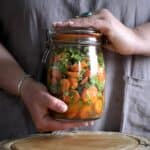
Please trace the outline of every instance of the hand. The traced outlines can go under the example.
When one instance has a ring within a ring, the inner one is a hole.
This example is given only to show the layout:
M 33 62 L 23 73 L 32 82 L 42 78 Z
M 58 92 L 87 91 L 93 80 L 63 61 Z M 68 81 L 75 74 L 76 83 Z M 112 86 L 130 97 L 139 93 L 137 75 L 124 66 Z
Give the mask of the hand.
M 25 104 L 29 111 L 37 129 L 42 132 L 58 130 L 61 130 L 75 127 L 84 126 L 86 126 L 90 124 L 92 124 L 87 122 L 81 123 L 77 123 L 66 122 L 68 123 L 61 122 L 54 120 L 50 117 L 50 111 L 48 110 L 52 110 L 58 112 L 65 112 L 67 109 L 67 105 L 62 101 L 49 94 L 45 86 L 31 79 L 27 79 L 24 83 L 21 92 L 21 96 Z
M 123 55 L 130 55 L 138 53 L 138 49 L 144 45 L 141 44 L 143 44 L 136 32 L 136 30 L 129 28 L 128 27 L 124 25 L 107 10 L 106 9 L 102 9 L 101 11 L 89 17 L 88 17 L 73 19 L 67 21 L 61 22 L 57 22 L 53 24 L 55 28 L 66 27 L 92 27 L 103 34 L 108 38 L 109 42 L 109 44 L 105 46 L 110 50 L 114 51 Z

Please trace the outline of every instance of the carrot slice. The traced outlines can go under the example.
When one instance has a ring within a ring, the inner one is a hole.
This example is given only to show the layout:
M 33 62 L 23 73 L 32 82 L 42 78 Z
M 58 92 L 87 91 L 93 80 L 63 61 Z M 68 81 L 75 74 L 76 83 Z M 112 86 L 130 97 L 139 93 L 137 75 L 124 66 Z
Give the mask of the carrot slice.
M 97 73 L 98 80 L 102 82 L 105 81 L 105 72 L 104 68 L 100 67 L 98 69 L 98 75 Z
M 83 68 L 87 68 L 88 66 L 87 62 L 86 61 L 82 61 L 81 64 L 82 69 Z
M 80 114 L 79 115 L 81 119 L 88 119 L 90 116 L 92 110 L 91 106 L 83 106 L 80 110 Z
M 56 85 L 58 82 L 59 81 L 55 78 L 52 78 L 50 83 L 53 85 Z
M 70 86 L 70 83 L 68 79 L 62 79 L 60 82 L 61 92 L 63 93 L 69 90 Z
M 85 74 L 84 72 L 84 77 L 90 77 L 90 69 L 86 69 Z
M 54 62 L 58 62 L 59 61 L 63 58 L 64 54 L 63 52 L 59 54 L 54 56 Z
M 78 104 L 74 104 L 70 106 L 69 107 L 67 113 L 67 117 L 70 119 L 76 118 L 76 117 L 78 113 L 78 111 L 80 107 Z
M 69 77 L 78 78 L 79 76 L 78 72 L 67 72 L 67 74 Z
M 61 73 L 58 68 L 53 67 L 51 71 L 52 77 L 53 78 L 60 79 L 62 75 L 61 74 Z
M 98 91 L 96 87 L 95 86 L 91 86 L 88 88 L 84 88 L 81 95 L 82 99 L 84 102 L 89 102 L 87 101 L 92 100 L 96 98 L 98 94 Z
M 79 83 L 82 85 L 86 83 L 87 83 L 88 79 L 88 77 L 86 77 Z
M 78 80 L 75 78 L 71 78 L 73 77 L 69 78 L 70 83 L 70 87 L 73 89 L 76 89 L 78 86 Z
M 68 95 L 64 95 L 63 94 L 62 99 L 66 104 L 69 104 L 70 100 L 70 97 Z
M 78 92 L 79 91 L 73 90 L 71 90 L 70 93 L 70 97 L 74 102 L 78 102 L 80 100 L 80 96 Z
M 103 108 L 103 104 L 102 100 L 97 100 L 94 104 L 94 109 L 97 114 L 103 113 L 102 112 Z
M 70 66 L 70 70 L 74 72 L 78 72 L 79 70 L 79 66 L 76 62 L 76 64 L 74 64 Z

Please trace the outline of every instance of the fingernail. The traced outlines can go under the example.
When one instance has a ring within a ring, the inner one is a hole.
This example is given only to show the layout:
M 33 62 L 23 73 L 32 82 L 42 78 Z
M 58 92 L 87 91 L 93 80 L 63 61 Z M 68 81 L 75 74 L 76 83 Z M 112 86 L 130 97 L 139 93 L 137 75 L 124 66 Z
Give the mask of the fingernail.
M 89 122 L 89 126 L 93 126 L 94 125 L 94 121 L 90 121 L 92 122 Z
M 69 25 L 73 25 L 75 23 L 73 21 L 69 21 L 68 23 Z
M 86 126 L 89 126 L 88 122 L 86 122 L 85 121 L 84 126 L 88 127 Z
M 68 108 L 67 107 L 67 106 L 63 104 L 64 105 L 61 105 L 59 106 L 61 111 L 64 112 L 66 112 Z
M 54 22 L 53 25 L 55 26 L 59 24 L 60 24 L 64 23 L 61 21 L 57 21 L 59 22 Z

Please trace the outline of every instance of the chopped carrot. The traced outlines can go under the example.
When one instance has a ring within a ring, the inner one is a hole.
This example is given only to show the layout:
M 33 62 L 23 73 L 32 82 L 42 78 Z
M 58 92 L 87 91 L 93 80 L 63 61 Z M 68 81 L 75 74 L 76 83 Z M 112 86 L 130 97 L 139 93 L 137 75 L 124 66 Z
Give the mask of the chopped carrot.
M 81 61 L 81 67 L 83 68 L 87 68 L 88 66 L 87 62 L 85 61 Z
M 86 83 L 87 83 L 88 79 L 88 77 L 86 77 L 79 83 L 82 85 Z
M 80 96 L 78 92 L 79 91 L 73 90 L 71 90 L 70 93 L 70 97 L 74 102 L 78 102 L 80 100 Z
M 78 86 L 78 80 L 75 78 L 71 78 L 73 77 L 69 78 L 70 83 L 70 87 L 73 89 L 76 89 Z
M 63 94 L 62 99 L 66 104 L 69 104 L 70 100 L 70 97 L 68 95 L 64 95 Z
M 76 117 L 78 113 L 79 108 L 80 110 L 80 106 L 77 104 L 75 104 L 70 106 L 69 105 L 67 113 L 67 117 L 70 119 L 76 118 Z
M 60 79 L 62 75 L 61 74 L 61 73 L 58 68 L 53 67 L 51 71 L 52 78 Z
M 63 52 L 59 54 L 54 56 L 54 62 L 58 62 L 59 61 L 63 58 L 64 54 Z
M 102 100 L 97 100 L 94 104 L 94 109 L 97 114 L 103 113 L 102 112 L 103 108 L 103 104 Z
M 74 72 L 78 72 L 79 70 L 79 65 L 76 63 L 70 66 L 70 70 Z
M 97 97 L 98 93 L 98 91 L 96 87 L 95 86 L 91 86 L 88 88 L 84 88 L 81 95 L 82 99 L 84 102 L 88 102 L 90 99 L 91 101 Z
M 88 69 L 87 68 L 84 74 L 84 77 L 90 77 L 90 70 Z
M 88 119 L 90 116 L 92 110 L 91 106 L 83 106 L 80 110 L 80 115 L 79 113 L 80 119 Z
M 62 79 L 60 82 L 61 92 L 63 93 L 69 90 L 70 86 L 70 83 L 68 79 Z
M 105 81 L 105 72 L 104 68 L 100 67 L 98 69 L 98 75 L 97 73 L 98 80 L 102 82 Z
M 78 78 L 79 76 L 78 72 L 67 72 L 67 74 L 69 77 Z
M 50 83 L 53 85 L 56 85 L 58 81 L 56 78 L 52 78 Z

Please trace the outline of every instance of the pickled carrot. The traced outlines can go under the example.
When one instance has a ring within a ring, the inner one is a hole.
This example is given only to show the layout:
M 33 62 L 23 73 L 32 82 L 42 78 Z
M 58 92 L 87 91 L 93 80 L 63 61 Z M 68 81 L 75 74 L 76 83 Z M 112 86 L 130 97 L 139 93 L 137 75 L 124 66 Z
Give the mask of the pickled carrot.
M 103 101 L 101 100 L 97 100 L 94 104 L 94 109 L 97 114 L 98 114 L 102 113 L 103 107 Z
M 81 67 L 83 68 L 87 68 L 88 66 L 87 62 L 85 61 L 81 61 Z
M 70 83 L 70 87 L 73 89 L 76 89 L 78 86 L 78 80 L 75 78 L 71 78 L 73 77 L 69 78 Z
M 88 102 L 89 100 L 93 101 L 91 100 L 94 99 L 97 97 L 98 93 L 98 91 L 96 87 L 95 86 L 91 86 L 88 88 L 84 88 L 81 95 L 82 99 L 84 102 Z
M 79 64 L 76 63 L 70 66 L 70 70 L 74 72 L 78 72 L 79 70 Z
M 79 76 L 78 72 L 68 72 L 66 73 L 69 77 L 78 78 Z
M 57 55 L 55 55 L 53 59 L 54 59 L 54 62 L 58 62 L 59 61 L 63 58 L 64 54 L 63 52 Z
M 61 79 L 60 84 L 61 92 L 63 93 L 69 90 L 70 86 L 70 83 L 68 79 Z
M 70 92 L 70 96 L 71 98 L 74 102 L 78 102 L 80 100 L 80 96 L 77 90 L 71 90 Z
M 80 115 L 79 113 L 80 119 L 86 119 L 90 118 L 90 115 L 92 110 L 91 106 L 83 106 L 80 110 Z
M 50 83 L 53 85 L 56 85 L 58 82 L 59 81 L 55 78 L 52 78 Z
M 86 77 L 79 83 L 82 85 L 86 83 L 87 83 L 88 79 L 88 77 Z
M 99 67 L 97 76 L 99 81 L 104 82 L 105 80 L 105 72 L 104 68 L 100 67 Z
M 84 74 L 84 77 L 90 77 L 90 70 L 88 69 L 87 68 Z
M 63 94 L 62 99 L 66 104 L 69 104 L 70 100 L 70 97 L 68 95 L 64 95 Z
M 60 79 L 62 75 L 61 74 L 61 73 L 58 68 L 53 67 L 51 70 L 52 79 L 53 78 Z
M 67 117 L 70 119 L 75 118 L 77 116 L 78 112 L 78 111 L 80 108 L 81 107 L 77 104 L 76 104 L 69 106 L 67 113 Z

